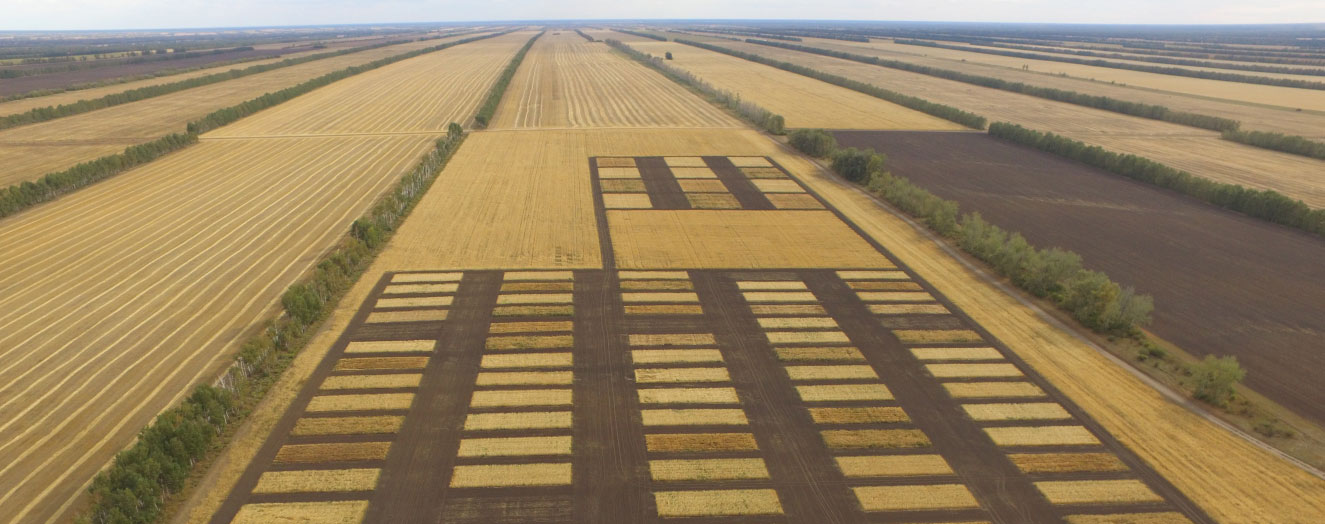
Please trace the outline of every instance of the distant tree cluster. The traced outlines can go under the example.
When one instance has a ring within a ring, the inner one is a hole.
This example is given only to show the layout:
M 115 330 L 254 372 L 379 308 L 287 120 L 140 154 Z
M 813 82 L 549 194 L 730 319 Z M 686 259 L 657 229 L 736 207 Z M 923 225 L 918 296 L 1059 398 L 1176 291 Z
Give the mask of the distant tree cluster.
M 640 37 L 661 41 L 669 41 L 666 37 L 651 33 L 630 30 L 618 28 L 614 28 L 615 31 Z
M 1238 185 L 1215 182 L 1136 155 L 1116 153 L 1051 133 L 1042 133 L 1013 124 L 999 122 L 991 125 L 988 132 L 992 136 L 1028 146 L 1110 171 L 1131 178 L 1176 191 L 1224 208 L 1269 221 L 1320 235 L 1325 235 L 1325 209 L 1312 209 L 1300 200 L 1293 200 L 1273 190 L 1257 190 Z
M 579 29 L 575 29 L 575 32 L 585 39 L 589 42 L 596 42 L 597 40 L 591 36 Z
M 490 90 L 484 102 L 475 116 L 476 123 L 481 127 L 486 127 L 494 115 L 507 88 L 523 59 L 536 40 L 547 31 L 543 31 L 533 36 L 517 53 L 508 64 Z

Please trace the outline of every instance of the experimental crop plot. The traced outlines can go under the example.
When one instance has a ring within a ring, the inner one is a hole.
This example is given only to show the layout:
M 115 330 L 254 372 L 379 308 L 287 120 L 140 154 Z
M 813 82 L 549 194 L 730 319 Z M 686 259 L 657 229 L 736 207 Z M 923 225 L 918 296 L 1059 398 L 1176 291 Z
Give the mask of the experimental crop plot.
M 593 159 L 592 172 L 605 209 L 658 209 L 663 210 L 710 209 L 772 210 L 776 209 L 815 210 L 825 209 L 824 204 L 806 192 L 805 187 L 767 157 L 735 156 L 690 157 L 601 157 Z

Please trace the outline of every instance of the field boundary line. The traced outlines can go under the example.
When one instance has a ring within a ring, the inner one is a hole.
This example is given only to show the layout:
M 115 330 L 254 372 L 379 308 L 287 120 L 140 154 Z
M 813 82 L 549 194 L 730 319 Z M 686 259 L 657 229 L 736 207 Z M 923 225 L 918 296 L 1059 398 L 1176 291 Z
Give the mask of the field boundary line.
M 783 142 L 772 140 L 781 148 L 809 160 L 828 179 L 838 185 L 866 196 L 880 208 L 904 222 L 986 283 L 991 285 L 1029 309 L 1053 327 L 1067 333 L 1127 371 L 1170 401 L 1241 438 L 1251 444 L 1298 467 L 1315 477 L 1325 480 L 1325 472 L 1280 450 L 1216 416 L 1198 404 L 1148 375 L 1112 353 L 1081 333 L 1079 328 L 1068 325 L 993 276 L 986 270 L 970 261 L 947 242 L 909 216 L 859 186 L 843 180 L 832 172 L 819 160 L 801 154 Z

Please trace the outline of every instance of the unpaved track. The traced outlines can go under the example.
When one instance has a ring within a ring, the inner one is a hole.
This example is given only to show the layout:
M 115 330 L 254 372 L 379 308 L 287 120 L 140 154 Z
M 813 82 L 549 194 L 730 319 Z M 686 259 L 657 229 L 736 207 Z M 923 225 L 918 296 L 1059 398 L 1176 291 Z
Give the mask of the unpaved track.
M 344 235 L 350 221 L 357 217 L 428 149 L 452 116 L 474 114 L 481 92 L 494 81 L 498 68 L 464 55 L 462 46 L 406 61 L 355 77 L 362 83 L 396 86 L 401 96 L 434 101 L 425 114 L 413 104 L 385 101 L 368 108 L 352 104 L 358 91 L 308 94 L 320 102 L 303 106 L 321 118 L 345 109 L 334 121 L 366 123 L 368 132 L 402 125 L 409 133 L 209 140 L 39 208 L 0 221 L 0 245 L 10 246 L 0 256 L 6 274 L 0 277 L 0 326 L 0 499 L 0 513 L 22 523 L 62 520 L 94 473 L 159 412 L 200 381 L 210 380 L 229 360 L 238 343 L 275 310 L 280 293 Z M 489 44 L 504 63 L 531 34 L 508 35 Z M 268 112 L 240 122 L 264 128 Z

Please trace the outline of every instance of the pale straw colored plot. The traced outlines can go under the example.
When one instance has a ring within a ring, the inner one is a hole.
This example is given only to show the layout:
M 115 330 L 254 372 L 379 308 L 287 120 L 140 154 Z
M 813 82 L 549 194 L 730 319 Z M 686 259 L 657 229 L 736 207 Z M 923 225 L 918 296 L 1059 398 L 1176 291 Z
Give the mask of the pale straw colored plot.
M 755 179 L 750 182 L 763 193 L 804 193 L 805 191 L 798 182 L 790 179 Z
M 887 264 L 887 260 L 834 214 L 828 211 L 790 210 L 612 210 L 607 212 L 608 227 L 618 267 L 626 269 L 740 269 L 835 268 L 845 266 L 875 266 Z
M 519 281 L 566 281 L 573 280 L 575 274 L 571 271 L 563 271 L 508 271 L 503 274 L 503 279 L 506 282 Z
M 693 285 L 690 281 L 676 280 L 627 280 L 621 282 L 619 287 L 624 290 L 693 290 Z
M 694 293 L 680 292 L 623 292 L 622 295 L 623 302 L 630 303 L 657 303 L 680 302 L 699 302 L 698 296 Z
M 1155 513 L 1096 514 L 1084 515 L 1070 515 L 1065 517 L 1068 524 L 1191 524 L 1191 521 L 1181 514 L 1176 512 L 1159 512 Z
M 1026 473 L 1098 472 L 1115 472 L 1128 470 L 1127 466 L 1115 455 L 1111 453 L 1027 453 L 1025 454 L 1009 454 L 1008 458 L 1022 471 Z
M 528 291 L 572 291 L 574 288 L 574 282 L 570 281 L 532 281 L 530 282 L 503 282 L 500 289 L 501 294 Z
M 1163 498 L 1155 493 L 1141 481 L 1130 479 L 1114 480 L 1045 481 L 1034 483 L 1037 489 L 1053 504 L 1108 504 L 1154 502 L 1162 502 Z
M 653 207 L 650 197 L 646 194 L 624 193 L 607 193 L 602 195 L 604 205 L 606 209 L 650 209 Z
M 878 375 L 870 365 L 810 365 L 808 366 L 786 366 L 786 371 L 791 380 L 797 381 L 858 379 L 878 379 Z
M 750 290 L 806 290 L 808 289 L 805 283 L 801 281 L 794 281 L 773 280 L 769 281 L 737 281 L 737 288 L 743 291 Z
M 936 485 L 870 486 L 856 487 L 852 488 L 864 511 L 908 511 L 971 508 L 979 507 L 976 499 L 963 484 L 940 484 Z
M 948 383 L 942 384 L 948 393 L 955 398 L 1022 398 L 1043 397 L 1047 395 L 1037 386 L 1028 382 L 968 382 L 964 383 Z
M 622 280 L 689 280 L 689 274 L 685 271 L 638 271 L 624 270 L 618 272 L 618 277 Z
M 995 427 L 983 428 L 987 435 L 999 446 L 1059 446 L 1082 445 L 1100 445 L 1098 439 L 1086 428 L 1079 426 L 1039 426 L 1037 427 Z
M 636 383 L 643 384 L 680 383 L 703 382 L 727 382 L 731 380 L 727 370 L 720 368 L 654 368 L 636 369 L 634 372 Z
M 787 175 L 775 167 L 743 167 L 739 169 L 747 178 L 761 179 L 787 178 Z
M 926 364 L 925 368 L 932 375 L 937 378 L 1001 377 L 1019 377 L 1023 374 L 1015 365 L 1008 363 L 988 364 Z
M 777 515 L 783 513 L 776 491 L 771 489 L 742 489 L 740 490 L 664 491 L 654 492 L 655 502 L 659 516 L 667 518 L 678 517 L 731 516 L 748 515 Z
M 870 407 L 825 407 L 809 408 L 811 418 L 818 424 L 866 424 L 910 422 L 909 417 L 901 407 L 891 407 L 872 406 Z
M 376 302 L 374 307 L 378 309 L 387 308 L 437 307 L 452 305 L 453 296 L 437 296 L 435 297 L 384 298 L 380 299 Z
M 636 167 L 636 160 L 632 157 L 598 157 L 595 161 L 597 166 L 600 168 L 611 167 Z
M 467 465 L 461 465 L 454 468 L 450 484 L 452 488 L 543 486 L 570 485 L 572 477 L 572 465 L 568 463 L 538 463 L 533 464 Z
M 882 384 L 847 384 L 843 385 L 806 385 L 794 386 L 803 401 L 809 402 L 880 400 L 892 400 L 893 396 L 886 386 Z
M 817 297 L 812 293 L 807 291 L 805 292 L 747 292 L 743 293 L 746 300 L 753 303 L 770 302 L 818 302 Z
M 641 175 L 638 169 L 632 167 L 604 168 L 599 167 L 598 173 L 599 179 L 641 179 Z
M 570 428 L 572 424 L 572 413 L 568 411 L 549 412 L 490 413 L 471 413 L 465 418 L 464 429 L 468 431 L 499 430 L 544 429 L 559 429 Z
M 863 291 L 857 293 L 860 299 L 866 302 L 934 302 L 935 299 L 928 292 L 879 292 Z
M 719 210 L 724 209 L 730 210 L 735 209 L 742 209 L 739 202 L 733 195 L 726 193 L 687 193 L 686 198 L 692 208 L 697 209 Z
M 264 472 L 253 490 L 254 493 L 291 493 L 372 491 L 376 488 L 381 469 L 372 468 L 349 469 L 274 471 Z
M 654 305 L 625 305 L 624 310 L 625 314 L 630 315 L 699 315 L 703 314 L 702 306 L 696 304 L 692 305 L 672 304 L 656 304 Z
M 641 404 L 739 404 L 739 399 L 734 388 L 649 388 L 638 390 L 638 396 Z
M 702 333 L 683 333 L 681 334 L 631 334 L 628 338 L 630 346 L 711 346 L 717 343 L 712 334 Z
M 570 332 L 573 328 L 573 321 L 533 321 L 529 322 L 494 322 L 489 325 L 489 333 L 497 334 L 508 333 L 551 332 Z
M 905 344 L 931 344 L 954 343 L 974 343 L 983 341 L 983 337 L 977 332 L 970 330 L 899 330 L 891 331 Z
M 840 328 L 837 323 L 832 317 L 766 317 L 756 319 L 762 329 L 795 329 L 818 328 Z
M 848 282 L 848 286 L 854 290 L 895 291 L 922 291 L 923 289 L 919 283 L 908 281 L 854 281 Z
M 735 167 L 773 167 L 773 165 L 766 157 L 748 156 L 731 156 L 727 158 Z
M 669 168 L 686 167 L 707 167 L 707 165 L 701 157 L 697 157 L 670 156 L 664 158 L 664 161 Z
M 439 273 L 398 273 L 393 275 L 391 279 L 391 283 L 411 283 L 434 282 L 459 282 L 463 276 L 463 272 L 443 272 Z
M 385 459 L 391 447 L 391 442 L 355 442 L 348 443 L 294 444 L 288 444 L 281 447 L 274 458 L 274 462 L 281 464 L 364 461 Z
M 636 364 L 691 363 L 719 363 L 724 360 L 719 349 L 662 349 L 658 350 L 631 350 L 632 361 Z
M 458 283 L 416 283 L 414 284 L 395 284 L 387 286 L 382 293 L 388 295 L 401 294 L 425 294 L 454 293 L 458 288 Z
M 821 344 L 836 343 L 849 343 L 850 340 L 845 333 L 838 331 L 810 331 L 804 332 L 782 331 L 777 331 L 773 332 L 766 332 L 765 335 L 770 342 L 774 344 L 788 344 L 811 343 Z
M 843 475 L 849 478 L 889 477 L 897 476 L 948 475 L 953 474 L 953 470 L 942 456 L 938 455 L 923 454 L 919 455 L 850 456 L 838 457 L 834 459 Z
M 863 355 L 855 347 L 783 347 L 774 349 L 779 360 L 787 362 L 832 361 L 861 361 L 865 360 Z
M 600 181 L 600 186 L 603 193 L 643 193 L 647 190 L 642 180 L 638 179 L 604 179 Z
M 461 439 L 457 456 L 462 457 L 521 456 L 550 455 L 570 455 L 572 451 L 572 436 L 540 436 L 536 437 L 476 438 Z
M 420 353 L 432 352 L 437 344 L 435 340 L 394 340 L 390 341 L 354 341 L 349 343 L 344 351 L 348 354 L 385 352 Z
M 366 514 L 369 504 L 368 500 L 355 501 L 301 502 L 244 504 L 238 512 L 230 524 L 268 524 L 284 522 L 310 524 L 358 524 L 362 522 Z
M 873 313 L 884 315 L 923 314 L 951 314 L 942 304 L 870 304 L 866 307 Z
M 574 345 L 574 335 L 526 335 L 524 336 L 491 336 L 485 342 L 485 348 L 489 350 L 500 351 L 510 350 L 568 348 Z
M 295 436 L 379 434 L 397 433 L 404 420 L 404 416 L 365 416 L 363 417 L 304 417 L 299 419 L 290 434 Z
M 962 407 L 973 420 L 980 421 L 1038 420 L 1061 420 L 1070 419 L 1071 415 L 1061 406 L 1056 403 L 995 403 L 993 404 L 964 404 Z
M 889 449 L 927 447 L 931 445 L 930 439 L 920 430 L 914 429 L 864 429 L 860 430 L 825 430 L 820 433 L 827 447 L 834 449 Z
M 720 180 L 692 179 L 682 179 L 677 182 L 683 192 L 692 193 L 727 193 L 728 189 L 724 182 Z
M 699 426 L 716 425 L 739 426 L 749 425 L 744 410 L 738 409 L 643 409 L 641 413 L 644 426 Z
M 502 294 L 497 297 L 497 305 L 520 305 L 543 304 L 569 304 L 573 302 L 573 295 L 568 293 L 542 293 L 538 294 L 528 293 L 518 293 L 514 294 Z
M 671 459 L 649 460 L 650 475 L 653 481 L 659 482 L 676 481 L 701 481 L 767 479 L 769 474 L 763 460 L 758 458 L 716 458 L 712 459 Z
M 337 361 L 333 371 L 378 370 L 421 369 L 425 367 L 428 361 L 428 357 L 365 357 L 363 358 L 345 358 Z
M 671 167 L 670 169 L 674 177 L 678 179 L 714 179 L 718 178 L 716 173 L 707 167 Z
M 572 404 L 572 389 L 521 389 L 519 390 L 479 390 L 474 392 L 471 398 L 470 407 L 476 408 L 534 406 L 568 406 Z
M 554 368 L 572 367 L 572 353 L 565 353 L 536 353 L 483 355 L 481 362 L 481 368 Z
M 530 371 L 526 372 L 479 372 L 475 384 L 479 386 L 543 385 L 570 385 L 573 380 L 573 373 L 569 371 Z
M 750 309 L 756 316 L 771 315 L 828 315 L 823 306 L 816 304 L 750 304 Z
M 909 349 L 917 359 L 927 361 L 960 360 L 1004 360 L 1003 354 L 994 347 L 918 347 Z
M 498 306 L 493 309 L 494 316 L 503 317 L 526 316 L 545 316 L 549 317 L 572 316 L 574 313 L 574 307 L 570 305 L 565 305 L 561 306 Z
M 837 276 L 844 280 L 907 280 L 910 278 L 904 271 L 896 270 L 841 270 L 836 272 Z
M 430 309 L 426 310 L 386 311 L 371 312 L 365 321 L 368 323 L 420 322 L 433 322 L 445 320 L 448 316 L 448 310 L 444 309 Z
M 417 388 L 421 379 L 421 374 L 408 374 L 345 375 L 328 377 L 319 387 L 324 390 L 363 389 Z
M 651 453 L 739 452 L 746 451 L 758 451 L 758 445 L 752 434 L 748 433 L 666 433 L 664 434 L 650 434 L 645 436 L 647 450 Z
M 779 210 L 817 210 L 825 208 L 824 204 L 812 195 L 801 193 L 770 193 L 765 195 L 768 200 Z
M 409 408 L 414 398 L 414 393 L 385 393 L 381 394 L 343 395 L 321 395 L 313 397 L 305 411 L 312 412 L 356 411 L 367 410 L 404 410 Z

